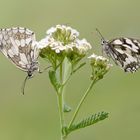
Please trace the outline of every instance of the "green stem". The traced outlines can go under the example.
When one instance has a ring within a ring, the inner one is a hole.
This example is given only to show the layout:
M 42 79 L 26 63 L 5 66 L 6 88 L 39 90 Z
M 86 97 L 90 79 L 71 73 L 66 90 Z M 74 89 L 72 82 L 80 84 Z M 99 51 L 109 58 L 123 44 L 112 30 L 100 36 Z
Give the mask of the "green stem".
M 60 92 L 57 97 L 58 101 L 58 105 L 60 117 L 61 131 L 61 140 L 64 140 L 64 129 L 65 123 L 64 119 L 63 106 L 63 96 Z
M 58 105 L 60 117 L 61 131 L 61 140 L 65 140 L 65 131 L 64 130 L 65 126 L 64 113 L 63 109 L 64 103 L 63 94 L 63 90 L 64 86 L 62 84 L 61 86 L 57 94 Z M 60 68 L 60 79 L 61 83 L 63 83 L 63 73 L 62 68 L 63 70 L 63 66 L 61 63 Z
M 95 78 L 91 83 L 83 96 L 78 105 L 71 120 L 68 126 L 68 128 L 70 128 L 75 120 L 78 113 L 81 107 L 87 96 L 91 90 L 93 86 L 97 81 Z

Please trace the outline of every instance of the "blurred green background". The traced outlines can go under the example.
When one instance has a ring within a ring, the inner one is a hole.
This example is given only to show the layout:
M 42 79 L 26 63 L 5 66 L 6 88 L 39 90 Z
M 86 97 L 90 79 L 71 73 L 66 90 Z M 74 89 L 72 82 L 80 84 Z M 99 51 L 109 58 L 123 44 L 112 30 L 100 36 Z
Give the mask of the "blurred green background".
M 0 0 L 0 27 L 5 28 L 15 26 L 21 26 L 26 27 L 32 30 L 36 33 L 37 41 L 44 37 L 47 29 L 57 24 L 67 24 L 78 30 L 81 38 L 85 37 L 93 46 L 93 53 L 101 54 L 100 38 L 94 28 L 99 28 L 106 39 L 123 36 L 128 37 L 140 38 L 140 0 L 10 0 Z M 18 69 L 1 54 L 0 57 L 0 131 L 0 140 L 60 140 L 59 120 L 56 99 L 55 93 L 50 83 L 46 72 L 40 75 L 38 74 L 32 79 L 28 81 L 26 88 L 25 94 L 24 96 L 20 94 L 20 89 L 26 74 Z M 131 139 L 139 140 L 140 138 L 140 71 L 134 74 L 124 73 L 119 67 L 114 66 L 104 79 L 97 83 L 93 90 L 86 101 L 78 117 L 79 119 L 99 111 L 105 111 L 110 112 L 109 118 L 93 126 L 72 133 L 68 138 L 68 140 L 86 140 L 133 140 Z M 67 88 L 67 92 L 66 99 L 68 104 L 75 108 L 79 100 L 89 83 L 90 69 L 88 65 L 75 74 L 72 78 Z M 67 121 L 69 121 L 72 113 L 66 114 Z M 46 65 L 43 60 L 40 59 L 42 67 Z

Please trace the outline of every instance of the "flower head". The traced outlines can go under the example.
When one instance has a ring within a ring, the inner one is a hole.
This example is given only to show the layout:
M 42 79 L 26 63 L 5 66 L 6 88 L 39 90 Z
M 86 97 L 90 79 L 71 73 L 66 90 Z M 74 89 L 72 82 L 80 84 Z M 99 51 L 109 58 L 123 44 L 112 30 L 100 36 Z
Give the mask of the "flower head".
M 97 56 L 97 55 L 93 53 L 92 55 L 88 57 L 90 59 L 90 63 L 92 68 L 92 76 L 91 77 L 92 79 L 95 78 L 95 74 L 99 79 L 103 78 L 103 77 L 109 70 L 112 65 L 110 63 L 109 65 L 109 60 L 106 58 L 102 56 Z
M 56 25 L 56 27 L 52 27 L 46 32 L 47 34 L 47 36 L 39 42 L 39 48 L 41 49 L 49 47 L 49 48 L 57 53 L 73 51 L 75 51 L 80 54 L 86 54 L 86 53 L 90 48 L 91 50 L 91 45 L 85 40 L 87 39 L 81 39 L 83 40 L 78 39 L 79 33 L 77 30 L 71 28 L 71 27 L 63 25 Z
M 57 39 L 63 41 L 64 41 L 64 40 L 69 42 L 74 40 L 75 39 L 79 36 L 79 32 L 76 30 L 71 28 L 71 27 L 63 25 L 56 25 L 56 27 L 52 27 L 45 33 L 48 35 L 53 36 L 57 41 Z
M 47 57 L 47 59 L 50 54 L 51 56 L 48 58 L 55 59 L 51 57 L 53 55 L 56 59 L 58 56 L 61 61 L 64 57 L 67 57 L 71 62 L 73 61 L 77 62 L 77 60 L 79 60 L 84 57 L 87 53 L 92 47 L 91 47 L 90 43 L 88 43 L 86 39 L 81 39 L 81 40 L 77 37 L 79 37 L 79 32 L 76 30 L 68 26 L 64 25 L 56 25 L 55 27 L 51 27 L 46 33 L 47 34 L 45 38 L 40 41 L 38 45 L 41 51 L 40 54 L 41 57 Z M 60 59 L 61 57 L 62 59 Z
M 82 40 L 77 39 L 76 42 L 75 48 L 76 48 L 78 53 L 82 55 L 85 55 L 88 51 L 89 50 L 92 48 L 90 44 L 91 43 L 88 43 L 86 39 L 82 39 Z

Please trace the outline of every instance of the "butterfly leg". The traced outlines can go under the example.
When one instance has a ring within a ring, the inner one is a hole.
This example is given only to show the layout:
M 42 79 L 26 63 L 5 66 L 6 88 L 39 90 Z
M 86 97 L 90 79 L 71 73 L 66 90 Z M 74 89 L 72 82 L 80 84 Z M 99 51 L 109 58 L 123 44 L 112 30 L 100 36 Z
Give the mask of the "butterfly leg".
M 47 67 L 42 70 L 38 69 L 40 70 L 38 71 L 40 74 L 47 70 L 51 67 L 53 66 L 49 66 Z
M 23 82 L 21 89 L 21 93 L 24 95 L 25 86 L 28 79 L 32 78 L 27 75 Z

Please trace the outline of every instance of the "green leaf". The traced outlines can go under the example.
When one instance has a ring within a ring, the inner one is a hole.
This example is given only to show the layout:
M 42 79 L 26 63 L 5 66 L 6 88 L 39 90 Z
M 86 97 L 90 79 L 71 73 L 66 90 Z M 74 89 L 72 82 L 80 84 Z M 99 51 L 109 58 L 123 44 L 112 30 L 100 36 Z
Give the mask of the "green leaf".
M 63 75 L 64 73 L 63 80 L 63 84 L 66 83 L 69 78 L 71 74 L 72 69 L 72 65 L 68 59 L 69 58 L 65 58 L 64 61 L 64 71 Z
M 65 103 L 64 102 L 63 110 L 66 114 L 67 113 L 71 111 L 72 110 L 70 106 L 69 106 Z
M 58 79 L 57 76 L 56 72 L 52 70 L 50 70 L 49 73 L 49 77 L 52 84 L 57 92 L 58 92 L 58 91 L 61 86 L 61 84 L 60 84 Z
M 68 134 L 73 131 L 83 128 L 87 127 L 88 126 L 94 125 L 94 124 L 107 118 L 108 118 L 108 113 L 104 112 L 99 112 L 99 113 L 91 115 L 91 116 L 85 119 L 84 119 L 78 123 L 76 124 L 71 125 L 70 128 L 67 128 L 67 134 Z

